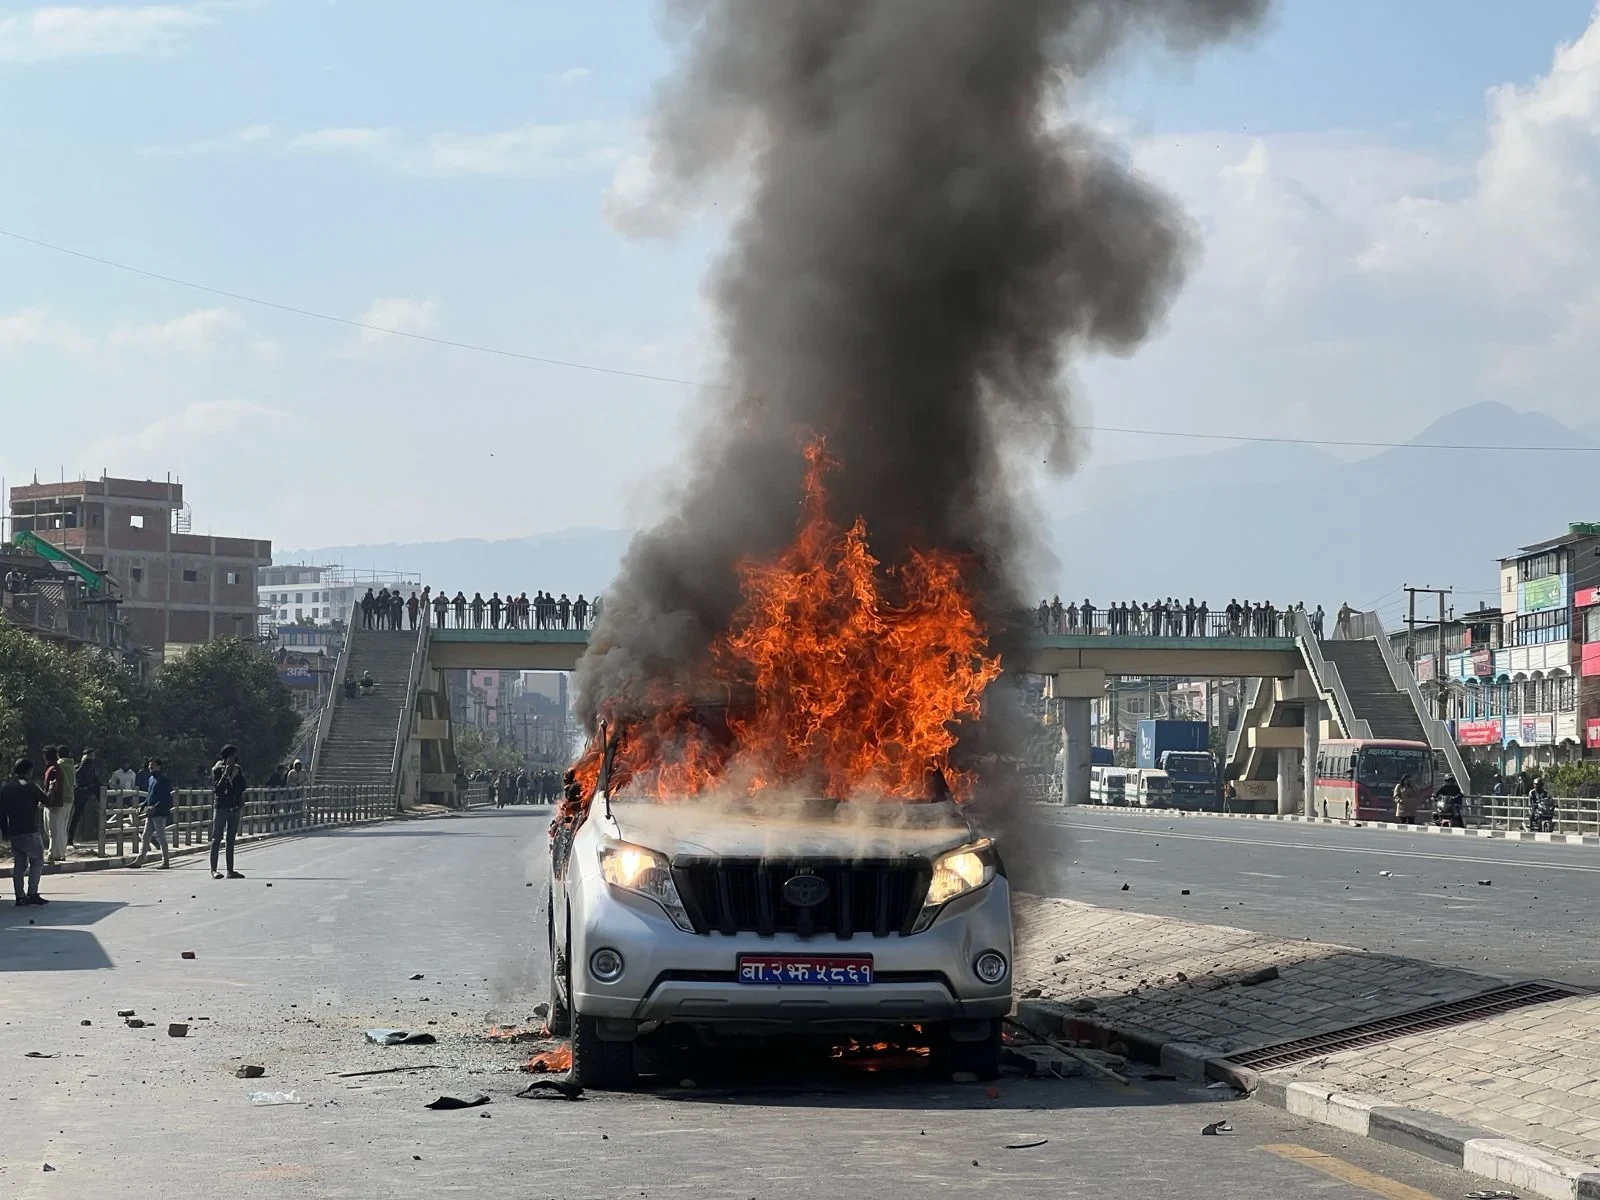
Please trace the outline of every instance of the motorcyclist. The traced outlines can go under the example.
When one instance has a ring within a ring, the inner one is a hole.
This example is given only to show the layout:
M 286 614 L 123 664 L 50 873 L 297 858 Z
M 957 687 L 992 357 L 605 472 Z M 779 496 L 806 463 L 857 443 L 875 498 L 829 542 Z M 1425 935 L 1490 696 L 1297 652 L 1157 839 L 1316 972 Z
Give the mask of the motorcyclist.
M 1536 777 L 1527 797 L 1529 829 L 1538 831 L 1542 825 L 1548 824 L 1553 826 L 1555 811 L 1554 803 L 1544 784 L 1542 777 Z
M 1447 774 L 1442 783 L 1434 790 L 1434 805 L 1436 816 L 1447 816 L 1452 823 L 1464 826 L 1464 799 L 1463 794 L 1453 775 Z

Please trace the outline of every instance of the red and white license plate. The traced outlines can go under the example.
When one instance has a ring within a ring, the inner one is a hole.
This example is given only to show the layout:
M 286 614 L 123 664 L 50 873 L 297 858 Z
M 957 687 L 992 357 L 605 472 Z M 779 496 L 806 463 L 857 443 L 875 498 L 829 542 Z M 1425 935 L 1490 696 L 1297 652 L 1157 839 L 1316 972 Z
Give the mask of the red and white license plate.
M 865 986 L 873 983 L 873 961 L 870 955 L 862 956 L 739 955 L 738 960 L 738 977 L 741 984 L 781 986 Z

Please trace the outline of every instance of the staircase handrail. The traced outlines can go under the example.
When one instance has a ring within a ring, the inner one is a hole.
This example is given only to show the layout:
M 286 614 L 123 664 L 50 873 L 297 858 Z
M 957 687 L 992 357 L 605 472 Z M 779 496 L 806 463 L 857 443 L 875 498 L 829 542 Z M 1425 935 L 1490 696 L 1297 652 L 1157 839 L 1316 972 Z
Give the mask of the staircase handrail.
M 395 793 L 398 806 L 401 778 L 401 767 L 405 747 L 408 742 L 416 707 L 416 701 L 426 657 L 430 626 L 427 620 L 419 619 L 401 711 L 398 717 L 391 772 L 391 786 Z
M 352 595 L 350 608 L 346 615 L 346 634 L 334 667 L 328 699 L 321 710 L 311 754 L 311 781 L 315 782 L 323 748 L 328 737 L 335 707 L 345 681 L 355 633 L 358 603 Z
M 1244 696 L 1238 710 L 1238 716 L 1234 728 L 1228 732 L 1226 748 L 1226 763 L 1231 765 L 1234 760 L 1238 745 L 1243 738 L 1248 718 L 1259 698 L 1259 693 L 1263 680 L 1258 677 L 1251 677 L 1248 682 Z
M 1379 647 L 1390 675 L 1397 688 L 1409 697 L 1430 746 L 1444 754 L 1458 783 L 1467 783 L 1470 779 L 1464 762 L 1445 724 L 1432 715 L 1413 673 L 1395 654 L 1377 612 L 1371 611 L 1360 614 L 1364 627 Z
M 1307 614 L 1297 608 L 1294 613 L 1294 627 L 1297 641 L 1318 693 L 1332 700 L 1334 710 L 1347 737 L 1356 738 L 1370 738 L 1372 733 L 1369 721 L 1356 716 L 1355 709 L 1336 664 L 1327 660 L 1321 651 L 1319 640 Z

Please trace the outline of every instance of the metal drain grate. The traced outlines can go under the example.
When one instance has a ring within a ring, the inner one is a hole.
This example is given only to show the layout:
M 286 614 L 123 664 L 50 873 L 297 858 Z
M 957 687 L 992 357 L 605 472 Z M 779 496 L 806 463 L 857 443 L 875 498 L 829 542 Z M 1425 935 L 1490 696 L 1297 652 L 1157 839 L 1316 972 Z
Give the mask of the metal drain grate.
M 1226 1066 L 1260 1072 L 1327 1055 L 1358 1049 L 1404 1036 L 1438 1030 L 1529 1006 L 1585 994 L 1579 990 L 1541 980 L 1496 989 L 1467 999 L 1445 1003 L 1335 1031 L 1231 1055 L 1221 1060 Z

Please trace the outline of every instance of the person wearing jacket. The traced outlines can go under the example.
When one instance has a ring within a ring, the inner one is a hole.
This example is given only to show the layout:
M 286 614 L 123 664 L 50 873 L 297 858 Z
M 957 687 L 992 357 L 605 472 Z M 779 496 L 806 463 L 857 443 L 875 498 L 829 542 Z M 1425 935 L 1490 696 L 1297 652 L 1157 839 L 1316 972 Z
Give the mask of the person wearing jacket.
M 39 905 L 49 902 L 38 893 L 44 858 L 42 806 L 46 795 L 31 779 L 33 763 L 25 757 L 14 761 L 12 776 L 0 788 L 0 835 L 9 840 L 13 854 L 13 881 L 17 906 Z
M 67 841 L 69 845 L 75 844 L 80 824 L 87 813 L 91 822 L 96 821 L 100 797 L 101 781 L 94 760 L 94 750 L 85 749 L 75 771 L 73 802 L 67 832 Z
M 141 807 L 144 815 L 144 826 L 138 854 L 130 866 L 136 868 L 143 867 L 147 852 L 152 845 L 159 846 L 163 858 L 159 869 L 170 869 L 170 854 L 166 828 L 172 815 L 173 793 L 171 781 L 165 774 L 161 760 L 153 758 L 148 763 L 149 776 L 146 794 Z
M 212 769 L 214 804 L 210 843 L 210 862 L 213 879 L 221 879 L 225 877 L 219 867 L 219 851 L 225 848 L 227 879 L 243 879 L 243 875 L 234 869 L 235 842 L 240 826 L 245 797 L 246 784 L 243 772 L 237 762 L 237 748 L 230 744 L 222 747 L 217 761 Z

